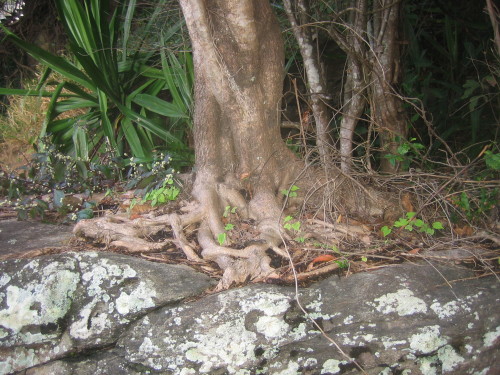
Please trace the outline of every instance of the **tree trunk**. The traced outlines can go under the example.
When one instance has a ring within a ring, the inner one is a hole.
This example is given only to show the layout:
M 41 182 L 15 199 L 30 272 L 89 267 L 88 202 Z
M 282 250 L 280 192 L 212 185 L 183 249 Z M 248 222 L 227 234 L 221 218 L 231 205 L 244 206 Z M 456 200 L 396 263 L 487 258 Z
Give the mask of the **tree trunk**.
M 321 72 L 319 57 L 318 51 L 313 42 L 310 29 L 307 25 L 309 22 L 309 12 L 307 4 L 305 0 L 293 0 L 293 6 L 291 0 L 284 0 L 284 7 L 291 25 L 295 37 L 298 43 L 307 76 L 308 89 L 315 121 L 316 137 L 316 143 L 322 165 L 327 172 L 331 162 L 331 140 L 329 134 L 329 125 L 330 119 L 328 107 L 324 101 L 326 97 L 326 87 L 325 80 Z
M 407 136 L 407 129 L 402 100 L 396 93 L 394 87 L 398 82 L 399 77 L 398 66 L 400 59 L 400 49 L 398 41 L 399 17 L 401 2 L 392 0 L 383 0 L 373 4 L 372 31 L 369 36 L 372 53 L 370 57 L 372 77 L 373 82 L 371 88 L 372 116 L 379 130 L 383 155 L 398 155 L 397 148 Z M 394 173 L 400 170 L 400 164 L 383 157 L 381 161 L 381 168 L 382 172 Z
M 340 126 L 340 142 L 341 170 L 345 173 L 351 172 L 352 166 L 353 135 L 357 124 L 365 108 L 366 100 L 365 96 L 366 86 L 363 70 L 363 60 L 366 55 L 366 45 L 363 39 L 365 35 L 367 5 L 366 0 L 357 0 L 351 5 L 357 9 L 351 16 L 353 28 L 348 30 L 346 40 L 346 47 L 344 50 L 348 56 L 347 65 L 346 83 L 344 86 L 344 104 L 343 115 Z
M 194 128 L 196 177 L 192 194 L 199 201 L 202 220 L 198 234 L 198 240 L 203 249 L 202 258 L 216 261 L 225 272 L 221 287 L 227 287 L 228 283 L 267 276 L 272 270 L 265 252 L 270 247 L 276 247 L 281 240 L 279 225 L 280 209 L 277 199 L 278 192 L 289 180 L 294 171 L 295 158 L 282 141 L 279 130 L 279 112 L 284 74 L 283 64 L 284 60 L 283 44 L 279 27 L 267 0 L 228 1 L 180 0 L 192 43 L 195 71 L 195 99 Z M 229 243 L 215 240 L 225 232 L 221 219 L 226 205 L 238 208 L 239 214 L 257 221 L 262 240 L 241 251 L 228 248 Z
M 352 167 L 353 134 L 367 102 L 370 107 L 371 119 L 376 126 L 380 137 L 382 153 L 381 170 L 385 172 L 396 172 L 400 168 L 397 163 L 393 164 L 385 155 L 397 154 L 397 148 L 405 138 L 407 133 L 401 97 L 397 96 L 394 87 L 398 79 L 399 48 L 398 41 L 399 14 L 402 2 L 391 0 L 382 0 L 371 2 L 364 0 L 351 0 L 343 9 L 338 11 L 329 30 L 329 34 L 348 56 L 348 60 L 343 109 L 343 116 L 340 127 L 341 170 L 348 173 Z M 342 19 L 341 14 L 348 14 L 347 19 Z

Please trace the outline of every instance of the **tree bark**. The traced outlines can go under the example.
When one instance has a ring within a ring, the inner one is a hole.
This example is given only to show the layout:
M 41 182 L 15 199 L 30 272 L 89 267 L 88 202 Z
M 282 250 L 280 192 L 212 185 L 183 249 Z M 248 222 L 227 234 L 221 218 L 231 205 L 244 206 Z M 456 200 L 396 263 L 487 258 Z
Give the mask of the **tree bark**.
M 315 120 L 316 138 L 316 143 L 322 164 L 326 171 L 327 171 L 331 163 L 331 140 L 329 134 L 330 111 L 324 100 L 326 99 L 326 87 L 325 80 L 322 74 L 321 69 L 318 52 L 314 45 L 310 29 L 307 25 L 309 22 L 309 13 L 307 4 L 305 0 L 293 0 L 293 5 L 291 0 L 284 0 L 284 7 L 295 37 L 298 43 L 307 76 L 307 81 L 313 115 Z
M 374 3 L 372 25 L 372 31 L 369 36 L 372 53 L 370 57 L 372 77 L 371 95 L 373 118 L 378 128 L 381 141 L 382 152 L 386 155 L 397 155 L 398 146 L 407 138 L 407 128 L 402 99 L 396 93 L 394 87 L 399 81 L 398 65 L 400 60 L 400 48 L 398 42 L 399 16 L 402 2 L 395 0 L 382 0 Z M 389 158 L 382 157 L 381 162 L 381 171 L 389 173 L 397 173 L 400 169 L 399 163 L 390 162 Z
M 195 0 L 180 0 L 192 43 L 195 72 L 195 106 L 194 119 L 195 161 L 196 177 L 193 189 L 193 195 L 199 203 L 203 218 L 197 237 L 203 249 L 202 258 L 216 261 L 225 272 L 221 287 L 227 287 L 230 282 L 262 277 L 272 272 L 265 251 L 270 247 L 276 247 L 281 240 L 279 226 L 280 209 L 277 199 L 277 193 L 289 180 L 294 171 L 295 158 L 282 141 L 279 130 L 279 110 L 284 74 L 283 64 L 284 60 L 283 44 L 279 27 L 267 0 L 217 0 L 213 1 Z M 237 206 L 239 214 L 257 220 L 263 242 L 241 251 L 228 248 L 228 243 L 217 243 L 216 238 L 225 231 L 221 218 L 226 205 Z
M 399 14 L 402 3 L 398 0 L 382 0 L 371 2 L 364 0 L 352 0 L 343 11 L 339 11 L 329 30 L 329 34 L 348 56 L 348 61 L 346 79 L 344 90 L 343 116 L 340 127 L 340 136 L 341 168 L 344 172 L 349 172 L 352 167 L 353 134 L 367 102 L 370 109 L 371 119 L 379 133 L 382 152 L 381 165 L 381 171 L 396 173 L 400 168 L 397 163 L 393 164 L 384 156 L 390 154 L 397 154 L 397 148 L 405 138 L 407 133 L 403 107 L 401 98 L 397 96 L 394 87 L 398 82 L 399 47 L 398 42 Z M 340 18 L 342 13 L 348 13 L 347 19 Z M 338 28 L 339 23 L 342 27 Z
M 367 5 L 366 0 L 359 0 L 352 4 L 356 11 L 351 15 L 353 28 L 348 29 L 345 46 L 345 51 L 348 57 L 347 62 L 346 84 L 344 86 L 344 102 L 343 115 L 340 126 L 340 142 L 341 170 L 345 173 L 351 172 L 353 166 L 352 157 L 354 132 L 357 124 L 365 108 L 366 102 L 365 94 L 366 86 L 363 68 L 363 60 L 366 55 L 366 45 L 363 40 L 365 36 L 366 18 Z

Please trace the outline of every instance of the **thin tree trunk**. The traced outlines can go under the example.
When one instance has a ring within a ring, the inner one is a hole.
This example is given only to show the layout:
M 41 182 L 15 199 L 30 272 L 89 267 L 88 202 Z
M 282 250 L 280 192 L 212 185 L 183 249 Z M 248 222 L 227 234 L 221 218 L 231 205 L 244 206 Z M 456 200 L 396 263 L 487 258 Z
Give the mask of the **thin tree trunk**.
M 340 144 L 341 170 L 345 173 L 351 172 L 353 164 L 352 160 L 353 142 L 354 131 L 363 112 L 366 104 L 366 100 L 364 96 L 365 86 L 362 67 L 356 59 L 348 58 L 348 71 L 344 88 L 344 104 L 343 115 L 340 126 Z
M 372 115 L 379 131 L 383 156 L 388 155 L 396 155 L 398 147 L 407 136 L 407 129 L 406 120 L 404 115 L 403 102 L 394 89 L 394 85 L 398 83 L 398 66 L 400 59 L 400 48 L 398 42 L 399 16 L 401 5 L 401 1 L 387 0 L 382 0 L 374 4 L 373 15 L 373 32 L 370 36 L 370 41 L 372 52 L 371 56 L 372 78 L 373 82 L 371 88 Z M 394 173 L 400 170 L 400 164 L 391 162 L 391 158 L 382 157 L 381 168 L 382 172 Z
M 350 17 L 352 27 L 347 29 L 347 36 L 344 44 L 340 43 L 340 46 L 344 45 L 344 50 L 348 56 L 346 83 L 344 87 L 344 102 L 343 115 L 340 126 L 340 142 L 341 170 L 346 173 L 351 172 L 353 164 L 352 161 L 353 139 L 355 129 L 366 105 L 365 92 L 366 87 L 363 70 L 363 66 L 367 48 L 364 40 L 366 23 L 366 11 L 367 5 L 366 0 L 355 0 L 352 5 L 355 10 Z M 339 39 L 338 34 L 334 34 L 337 40 Z
M 307 76 L 307 81 L 313 115 L 315 120 L 316 138 L 316 142 L 321 161 L 324 167 L 328 170 L 331 160 L 329 128 L 330 114 L 327 106 L 324 101 L 326 97 L 326 85 L 322 76 L 318 52 L 313 42 L 310 29 L 307 25 L 309 17 L 308 7 L 305 0 L 292 0 L 284 0 L 284 6 L 295 37 L 298 43 Z

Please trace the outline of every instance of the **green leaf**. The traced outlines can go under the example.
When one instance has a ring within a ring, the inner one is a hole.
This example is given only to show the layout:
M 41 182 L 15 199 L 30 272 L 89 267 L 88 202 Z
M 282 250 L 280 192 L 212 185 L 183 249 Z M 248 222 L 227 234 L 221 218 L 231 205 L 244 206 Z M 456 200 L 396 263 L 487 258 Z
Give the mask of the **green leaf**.
M 338 260 L 334 262 L 340 266 L 338 267 L 342 269 L 344 268 L 348 268 L 349 266 L 349 261 L 347 260 Z
M 410 145 L 407 143 L 401 144 L 403 145 L 398 146 L 397 151 L 400 155 L 404 155 L 408 153 L 410 150 Z
M 234 225 L 230 223 L 227 223 L 225 226 L 225 230 L 228 231 L 232 230 L 233 228 L 234 230 Z
M 361 259 L 363 262 L 367 262 L 368 258 L 366 256 L 362 256 Z
M 409 219 L 403 218 L 399 218 L 398 220 L 394 222 L 393 226 L 397 228 L 407 226 L 409 222 Z
M 85 219 L 90 219 L 94 217 L 94 213 L 92 209 L 91 208 L 87 208 L 81 210 L 76 213 L 77 217 L 77 221 L 79 221 Z
M 332 245 L 331 248 L 333 251 L 339 254 L 340 254 L 340 250 L 339 249 L 336 245 Z
M 184 112 L 176 105 L 163 100 L 154 96 L 146 94 L 138 94 L 134 97 L 133 102 L 151 111 L 164 116 L 172 118 L 189 118 L 189 116 Z
M 297 222 L 296 222 L 291 225 L 292 229 L 293 229 L 298 232 L 300 230 L 301 224 L 298 220 Z
M 56 71 L 65 77 L 74 81 L 92 91 L 93 91 L 97 88 L 88 77 L 65 59 L 61 57 L 53 55 L 37 46 L 24 41 L 15 35 L 7 29 L 0 25 L 0 26 L 6 33 L 9 40 L 23 49 L 35 59 L 40 62 L 48 66 L 55 71 Z
M 219 235 L 218 233 L 217 239 L 220 246 L 223 246 L 226 241 L 227 237 L 226 233 L 220 233 Z
M 284 221 L 285 223 L 293 219 L 293 217 L 291 216 L 286 216 L 284 219 Z
M 438 221 L 432 223 L 432 228 L 437 229 L 435 230 L 440 230 L 444 229 L 444 227 L 442 223 Z
M 494 170 L 500 170 L 500 153 L 496 153 L 496 154 L 488 150 L 486 152 L 485 150 L 484 158 L 486 165 L 490 168 Z
M 407 211 L 406 216 L 408 219 L 412 219 L 414 216 L 415 218 L 416 212 L 408 212 Z
M 387 226 L 383 226 L 381 229 L 381 231 L 384 237 L 388 236 L 392 231 L 392 229 L 391 228 Z
M 434 235 L 435 231 L 434 229 L 430 228 L 426 228 L 425 233 L 429 235 Z
M 180 193 L 180 189 L 177 187 L 173 186 L 166 190 L 166 195 L 168 200 L 173 201 L 177 198 Z
M 461 99 L 468 99 L 476 89 L 481 87 L 480 83 L 474 80 L 468 79 L 464 85 L 463 83 L 463 88 L 465 89 Z
M 423 220 L 419 219 L 415 219 L 417 220 L 414 220 L 412 224 L 419 228 L 421 228 L 424 224 Z

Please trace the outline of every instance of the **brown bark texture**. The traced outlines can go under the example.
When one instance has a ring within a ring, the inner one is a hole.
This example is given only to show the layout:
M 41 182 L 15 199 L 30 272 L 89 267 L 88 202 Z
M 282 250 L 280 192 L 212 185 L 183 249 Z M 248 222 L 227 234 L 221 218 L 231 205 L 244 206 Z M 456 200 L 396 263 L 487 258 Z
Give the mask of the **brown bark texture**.
M 196 176 L 192 193 L 199 204 L 198 210 L 201 218 L 198 240 L 203 249 L 201 254 L 204 259 L 215 261 L 225 272 L 221 287 L 227 287 L 228 283 L 268 276 L 272 271 L 265 251 L 278 245 L 281 241 L 279 222 L 281 209 L 276 198 L 281 188 L 285 188 L 294 172 L 295 158 L 282 141 L 279 130 L 279 110 L 282 92 L 284 52 L 279 26 L 267 0 L 217 0 L 213 1 L 193 0 L 180 0 L 181 5 L 192 43 L 195 72 L 195 109 L 194 116 L 195 162 Z M 261 235 L 254 244 L 242 251 L 231 249 L 230 244 L 217 241 L 218 236 L 224 233 L 224 226 L 221 220 L 224 208 L 228 206 L 237 207 L 240 215 L 255 220 Z
M 306 0 L 283 0 L 284 7 L 302 56 L 307 77 L 308 91 L 310 98 L 310 104 L 312 109 L 315 122 L 316 136 L 316 143 L 321 162 L 326 172 L 331 164 L 331 140 L 329 132 L 330 112 L 326 103 L 326 81 L 322 73 L 321 65 L 318 51 L 313 41 L 311 32 L 309 12 L 309 8 Z
M 407 130 L 406 119 L 404 115 L 403 101 L 396 93 L 394 87 L 399 81 L 399 71 L 398 66 L 400 59 L 400 46 L 398 42 L 398 37 L 401 2 L 392 0 L 383 0 L 374 4 L 373 31 L 370 35 L 370 43 L 372 47 L 372 54 L 370 55 L 372 76 L 371 95 L 373 118 L 379 130 L 382 150 L 384 154 L 397 154 L 397 148 L 407 136 Z M 388 158 L 382 158 L 381 163 L 381 172 L 395 173 L 399 171 L 399 164 L 390 162 Z
M 370 3 L 365 0 L 353 0 L 345 7 L 347 12 L 340 12 L 329 31 L 330 35 L 348 56 L 346 79 L 344 87 L 344 101 L 342 111 L 343 115 L 340 126 L 340 139 L 341 169 L 345 172 L 351 172 L 353 165 L 352 161 L 353 137 L 357 125 L 366 105 L 370 108 L 371 120 L 379 134 L 382 154 L 381 171 L 393 173 L 399 171 L 399 165 L 390 163 L 389 159 L 382 157 L 388 154 L 397 154 L 397 148 L 407 136 L 406 121 L 403 108 L 403 101 L 394 88 L 398 85 L 399 74 L 398 69 L 400 50 L 398 41 L 399 15 L 401 7 L 401 2 L 397 0 L 382 0 Z M 341 17 L 340 13 L 344 13 L 348 16 Z M 342 29 L 336 26 L 343 25 Z

